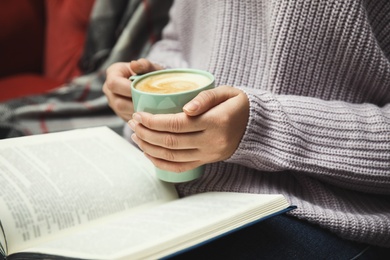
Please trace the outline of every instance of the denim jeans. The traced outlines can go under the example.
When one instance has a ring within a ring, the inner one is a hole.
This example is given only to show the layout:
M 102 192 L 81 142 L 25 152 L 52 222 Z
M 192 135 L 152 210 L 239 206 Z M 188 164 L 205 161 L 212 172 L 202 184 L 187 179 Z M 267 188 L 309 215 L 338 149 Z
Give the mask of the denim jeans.
M 255 224 L 244 228 L 200 246 L 173 256 L 167 258 L 172 260 L 189 259 L 236 259 L 240 260 L 249 259 L 295 259 L 300 260 L 313 259 L 317 260 L 324 259 L 328 260 L 349 259 L 369 260 L 390 259 L 390 248 L 381 248 L 358 243 L 343 239 L 324 229 L 301 220 L 285 215 L 279 215 Z

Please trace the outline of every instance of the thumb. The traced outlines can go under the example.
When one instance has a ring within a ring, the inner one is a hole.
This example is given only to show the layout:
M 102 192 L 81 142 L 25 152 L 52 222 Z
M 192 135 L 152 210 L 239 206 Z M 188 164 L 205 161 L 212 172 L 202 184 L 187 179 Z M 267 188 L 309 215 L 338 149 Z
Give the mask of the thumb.
M 133 72 L 139 75 L 157 70 L 159 70 L 163 69 L 160 65 L 156 64 L 153 63 L 146 59 L 142 58 L 140 59 L 131 61 L 130 63 L 130 67 Z
M 221 86 L 216 88 L 200 92 L 196 97 L 189 102 L 183 107 L 183 111 L 189 116 L 196 116 L 201 114 L 205 112 L 223 102 L 235 95 L 232 90 L 235 88 L 228 86 Z

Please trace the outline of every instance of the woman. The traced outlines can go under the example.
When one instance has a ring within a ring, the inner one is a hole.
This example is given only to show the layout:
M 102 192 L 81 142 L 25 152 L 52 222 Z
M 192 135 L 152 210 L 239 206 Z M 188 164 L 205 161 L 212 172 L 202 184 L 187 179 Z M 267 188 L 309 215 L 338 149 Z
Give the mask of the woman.
M 390 244 L 390 36 L 390 4 L 387 0 L 309 1 L 275 1 L 255 0 L 237 1 L 177 0 L 171 10 L 170 22 L 164 30 L 162 40 L 156 44 L 146 59 L 124 63 L 113 64 L 107 71 L 107 79 L 103 89 L 113 110 L 126 121 L 130 120 L 125 131 L 158 168 L 180 172 L 206 163 L 206 174 L 198 180 L 178 185 L 177 189 L 182 196 L 204 191 L 217 190 L 262 193 L 282 193 L 298 208 L 283 216 L 277 217 L 190 252 L 185 256 L 221 256 L 222 252 L 233 258 L 287 258 L 305 259 L 319 256 L 328 259 L 370 259 L 390 250 Z M 159 69 L 185 67 L 207 70 L 214 74 L 219 87 L 201 94 L 185 106 L 182 113 L 171 115 L 151 115 L 147 113 L 134 113 L 127 77 Z

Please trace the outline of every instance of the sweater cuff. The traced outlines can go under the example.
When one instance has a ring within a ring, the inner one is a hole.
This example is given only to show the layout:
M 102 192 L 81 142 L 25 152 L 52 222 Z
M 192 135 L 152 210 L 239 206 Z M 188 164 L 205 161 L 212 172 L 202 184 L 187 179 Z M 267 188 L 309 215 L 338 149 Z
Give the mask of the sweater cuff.
M 236 87 L 245 92 L 249 101 L 249 117 L 245 132 L 240 142 L 238 147 L 231 157 L 224 161 L 226 162 L 238 164 L 264 171 L 279 171 L 283 170 L 282 163 L 277 163 L 273 162 L 269 155 L 269 146 L 263 144 L 268 143 L 267 139 L 273 134 L 270 134 L 271 129 L 267 125 L 268 120 L 266 115 L 270 113 L 265 108 L 265 103 L 272 107 L 275 100 L 268 91 L 262 90 L 249 89 L 244 87 Z M 263 145 L 259 145 L 259 138 L 262 138 Z M 256 157 L 255 161 L 250 159 L 249 155 Z

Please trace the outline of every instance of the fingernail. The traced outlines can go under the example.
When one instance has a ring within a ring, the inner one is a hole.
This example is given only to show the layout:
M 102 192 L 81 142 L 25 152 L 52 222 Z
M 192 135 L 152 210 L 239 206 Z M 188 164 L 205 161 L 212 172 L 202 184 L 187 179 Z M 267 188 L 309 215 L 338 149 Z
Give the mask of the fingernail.
M 134 113 L 132 118 L 136 121 L 140 123 L 142 123 L 142 119 L 140 115 L 138 113 Z
M 128 123 L 129 127 L 134 131 L 135 129 L 135 125 L 134 120 L 129 120 Z
M 186 104 L 183 108 L 185 110 L 191 112 L 196 111 L 199 107 L 200 105 L 198 101 L 194 100 Z
M 138 146 L 138 141 L 137 137 L 135 133 L 134 132 L 131 136 L 131 138 L 135 144 L 136 143 Z

